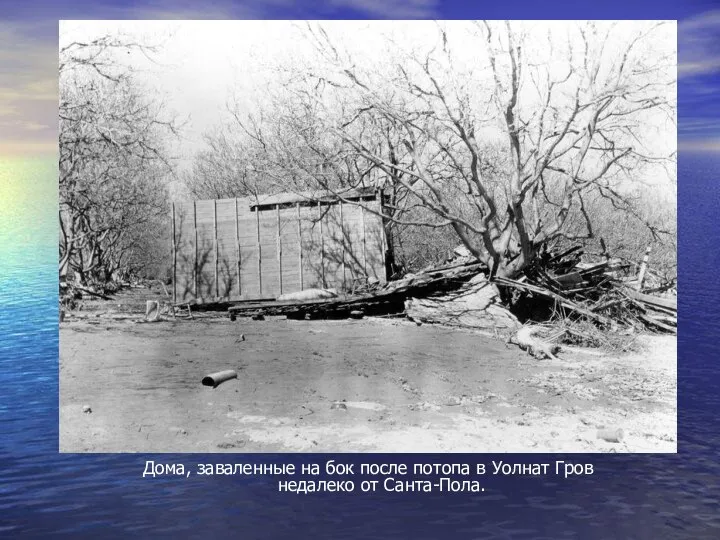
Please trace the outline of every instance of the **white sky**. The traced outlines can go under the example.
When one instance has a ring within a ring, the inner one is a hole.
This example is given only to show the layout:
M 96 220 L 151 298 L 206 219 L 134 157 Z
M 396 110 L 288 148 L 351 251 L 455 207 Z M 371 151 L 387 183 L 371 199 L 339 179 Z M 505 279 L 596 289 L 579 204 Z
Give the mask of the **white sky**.
M 128 56 L 134 67 L 142 70 L 142 78 L 152 93 L 165 99 L 168 109 L 189 120 L 185 127 L 183 141 L 177 151 L 186 164 L 194 152 L 202 147 L 202 134 L 227 119 L 226 105 L 233 92 L 254 99 L 262 97 L 263 85 L 271 81 L 266 68 L 275 61 L 299 62 L 310 46 L 298 37 L 298 28 L 305 26 L 302 21 L 255 21 L 62 21 L 60 27 L 60 45 L 100 35 L 119 32 L 134 36 L 142 43 L 163 43 L 160 53 L 154 56 L 159 64 L 152 64 L 139 54 Z M 358 62 L 372 63 L 384 55 L 386 41 L 379 38 L 384 34 L 393 35 L 404 46 L 418 45 L 427 49 L 437 41 L 436 23 L 429 21 L 400 22 L 396 21 L 323 21 L 323 26 L 331 36 L 341 39 L 355 54 L 366 59 Z M 462 65 L 472 65 L 483 52 L 474 47 L 463 48 L 459 39 L 454 48 Z M 564 37 L 569 24 L 564 22 L 545 23 L 529 22 L 530 27 Z M 676 26 L 670 23 L 664 39 L 657 40 L 657 47 L 675 51 Z M 676 147 L 675 128 L 658 133 L 658 143 L 672 149 Z M 462 36 L 467 29 L 467 21 L 449 22 L 452 36 Z

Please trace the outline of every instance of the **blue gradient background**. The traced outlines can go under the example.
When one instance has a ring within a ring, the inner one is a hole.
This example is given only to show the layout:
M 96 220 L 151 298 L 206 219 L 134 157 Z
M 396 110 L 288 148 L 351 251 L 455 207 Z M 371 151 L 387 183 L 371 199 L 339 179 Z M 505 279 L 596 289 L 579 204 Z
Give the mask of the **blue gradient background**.
M 0 153 L 0 538 L 40 537 L 237 538 L 573 538 L 720 538 L 720 452 L 717 339 L 720 334 L 720 233 L 715 216 L 720 202 L 720 138 L 717 70 L 711 67 L 682 77 L 679 82 L 680 148 L 678 183 L 680 288 L 678 365 L 679 451 L 677 455 L 528 456 L 520 455 L 385 456 L 381 455 L 62 455 L 58 453 L 57 213 L 57 170 L 55 154 L 39 150 L 50 141 L 0 129 L 0 144 L 15 134 L 20 142 Z M 484 493 L 351 493 L 298 495 L 277 492 L 277 478 L 231 476 L 141 478 L 148 458 L 164 463 L 181 463 L 194 472 L 198 463 L 324 463 L 328 458 L 348 463 L 426 462 L 485 463 L 501 459 L 511 463 L 567 461 L 594 463 L 596 473 L 590 477 L 515 478 L 489 475 L 481 479 Z M 403 10 L 375 0 L 322 2 L 309 10 L 277 0 L 270 4 L 214 2 L 209 9 L 218 16 L 281 18 L 329 17 L 548 18 L 666 18 L 696 21 L 713 8 L 711 3 L 605 2 L 586 7 L 564 2 L 462 7 L 462 3 L 407 2 Z M 28 1 L 15 11 L 5 11 L 6 22 L 15 20 L 17 28 L 35 28 L 28 36 L 29 43 L 52 40 L 58 18 L 134 17 L 148 13 L 146 3 L 157 12 L 169 10 L 169 3 L 85 2 L 62 7 Z M 710 35 L 699 54 L 705 60 L 720 52 L 720 26 L 710 26 Z M 0 56 L 0 91 L 17 80 L 5 57 Z M 2 49 L 22 50 L 19 44 L 0 41 Z M 198 12 L 182 1 L 182 16 Z M 56 126 L 56 119 L 47 117 L 47 125 Z M 57 57 L 49 55 L 48 65 L 53 66 Z M 682 21 L 680 59 L 683 64 Z M 698 42 L 689 38 L 688 51 Z M 24 117 L 35 113 L 29 105 Z

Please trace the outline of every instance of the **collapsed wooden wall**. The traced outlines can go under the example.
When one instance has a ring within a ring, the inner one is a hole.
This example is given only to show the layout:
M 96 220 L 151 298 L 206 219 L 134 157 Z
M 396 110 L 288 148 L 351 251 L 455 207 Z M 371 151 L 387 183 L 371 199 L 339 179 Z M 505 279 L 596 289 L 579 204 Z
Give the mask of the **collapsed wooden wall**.
M 351 289 L 355 281 L 370 277 L 386 282 L 386 256 L 387 242 L 381 217 L 371 211 L 381 212 L 381 201 L 374 195 L 361 197 L 346 203 L 325 200 L 321 202 L 303 200 L 256 206 L 257 201 L 244 198 L 208 200 L 174 204 L 172 210 L 173 236 L 173 295 L 175 303 L 275 298 L 282 294 L 313 288 Z

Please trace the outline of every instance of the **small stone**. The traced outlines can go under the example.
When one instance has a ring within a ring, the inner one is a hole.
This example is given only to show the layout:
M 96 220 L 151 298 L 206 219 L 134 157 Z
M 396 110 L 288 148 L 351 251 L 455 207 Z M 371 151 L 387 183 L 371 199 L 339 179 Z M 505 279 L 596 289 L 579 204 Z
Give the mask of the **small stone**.
M 83 405 L 82 410 L 82 412 L 87 414 L 92 413 L 91 407 L 88 405 Z
M 347 410 L 347 405 L 344 403 L 338 402 L 331 404 L 331 410 Z

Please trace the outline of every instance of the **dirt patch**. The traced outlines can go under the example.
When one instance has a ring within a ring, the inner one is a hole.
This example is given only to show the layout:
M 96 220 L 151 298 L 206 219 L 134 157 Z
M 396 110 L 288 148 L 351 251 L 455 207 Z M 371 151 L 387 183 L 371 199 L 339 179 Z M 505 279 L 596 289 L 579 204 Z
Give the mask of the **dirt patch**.
M 203 315 L 192 321 L 181 319 L 139 324 L 140 315 L 128 316 L 124 309 L 122 316 L 99 312 L 99 316 L 69 318 L 60 327 L 60 449 L 64 452 L 606 452 L 676 452 L 676 341 L 674 337 L 642 337 L 642 353 L 612 357 L 572 350 L 561 353 L 558 361 L 540 361 L 501 341 L 471 332 L 393 320 L 306 321 L 229 319 Z M 214 389 L 200 385 L 205 374 L 233 368 L 239 375 Z M 622 443 L 609 443 L 596 438 L 599 427 L 619 427 L 626 433 Z M 83 405 L 90 405 L 92 413 L 83 413 Z

